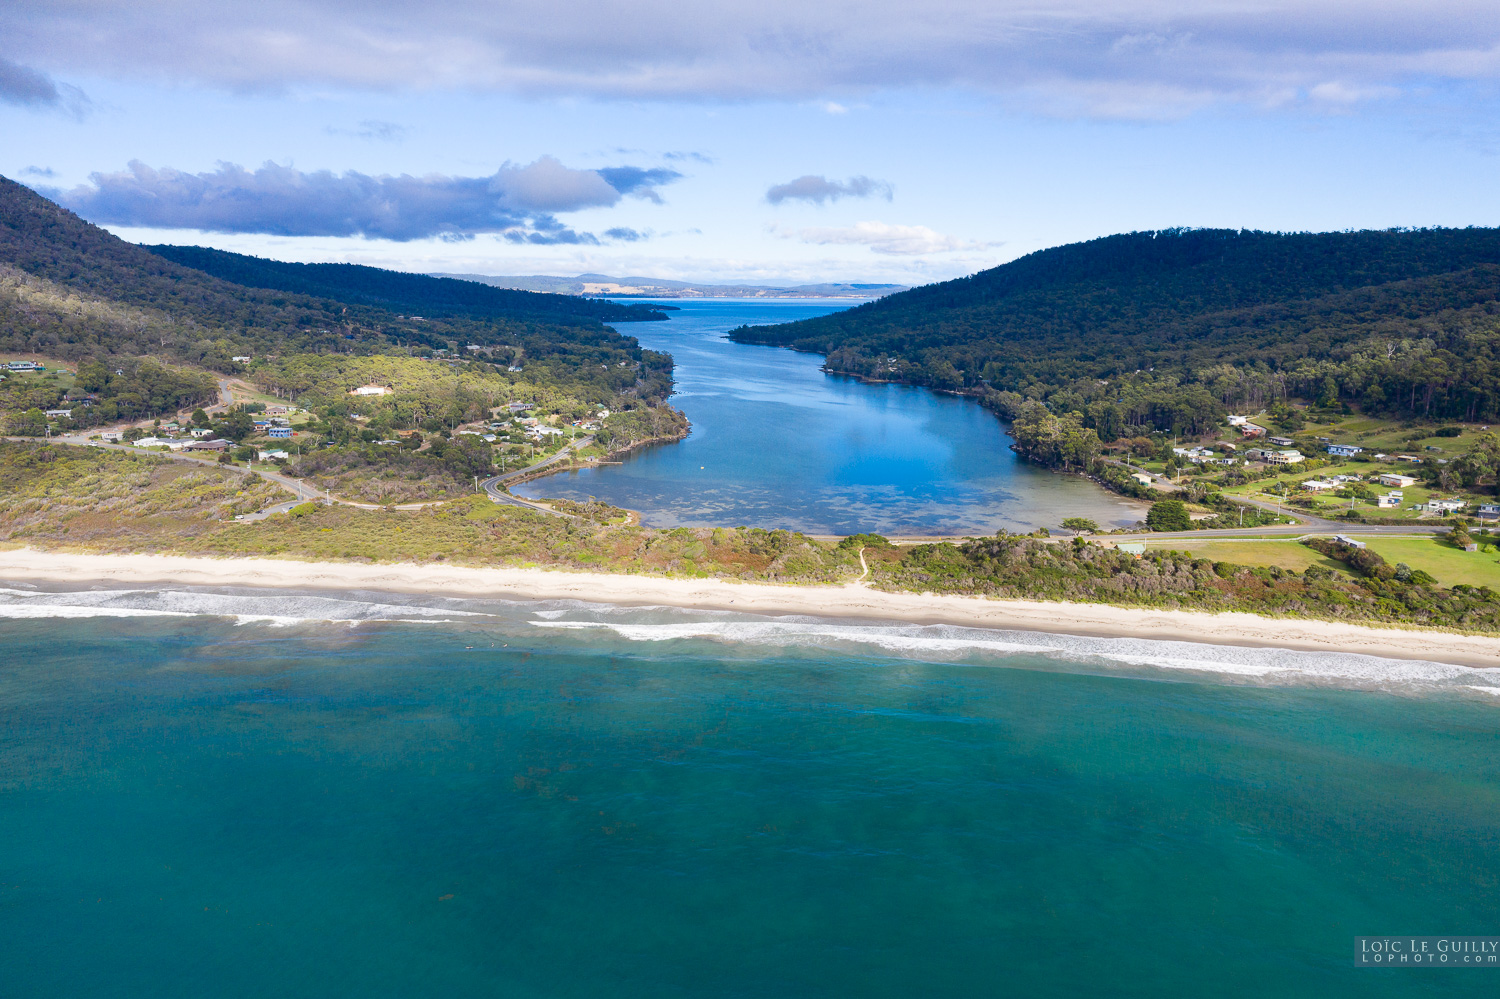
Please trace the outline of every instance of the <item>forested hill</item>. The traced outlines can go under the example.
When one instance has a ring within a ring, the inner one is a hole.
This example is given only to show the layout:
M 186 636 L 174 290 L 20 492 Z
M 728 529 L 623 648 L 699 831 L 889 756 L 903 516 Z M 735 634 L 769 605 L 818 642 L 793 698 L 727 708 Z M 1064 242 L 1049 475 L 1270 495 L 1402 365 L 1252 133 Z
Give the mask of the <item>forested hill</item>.
M 495 347 L 492 357 L 550 363 L 560 374 L 570 366 L 642 362 L 640 346 L 587 313 L 599 304 L 557 296 L 512 292 L 518 302 L 542 302 L 503 316 L 497 305 L 452 312 L 419 322 L 389 307 L 362 303 L 358 294 L 315 294 L 289 289 L 271 290 L 227 281 L 122 240 L 19 184 L 0 176 L 0 350 L 29 352 L 66 359 L 154 355 L 232 373 L 239 369 L 232 356 L 301 353 L 372 353 L 394 349 L 436 349 L 471 343 Z M 558 311 L 553 299 L 578 302 L 584 311 L 570 316 Z M 459 286 L 465 283 L 419 278 L 419 282 Z M 264 272 L 273 272 L 276 262 L 258 261 Z M 356 267 L 355 272 L 408 276 Z M 473 284 L 485 296 L 497 290 Z
M 788 346 L 828 354 L 828 370 L 970 392 L 1009 414 L 1024 396 L 1044 399 L 1055 412 L 1114 409 L 1113 421 L 1181 430 L 1219 417 L 1225 407 L 1257 407 L 1291 396 L 1419 416 L 1500 419 L 1500 229 L 1471 228 L 1287 234 L 1226 230 L 1173 230 L 1125 234 L 1044 250 L 972 276 L 900 293 L 830 316 L 774 327 L 741 328 L 730 333 L 737 341 Z
M 668 317 L 657 308 L 565 295 L 504 289 L 473 281 L 393 271 L 355 264 L 313 264 L 284 262 L 196 246 L 155 245 L 145 249 L 178 264 L 242 286 L 303 294 L 351 304 L 369 305 L 428 318 L 438 316 L 462 316 L 474 318 L 522 318 L 570 325 L 660 320 Z

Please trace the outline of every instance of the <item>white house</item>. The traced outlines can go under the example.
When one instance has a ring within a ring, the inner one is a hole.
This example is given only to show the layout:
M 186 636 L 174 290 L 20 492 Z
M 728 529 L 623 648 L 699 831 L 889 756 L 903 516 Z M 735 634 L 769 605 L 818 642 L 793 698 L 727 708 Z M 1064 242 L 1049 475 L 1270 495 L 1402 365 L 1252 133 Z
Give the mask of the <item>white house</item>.
M 1309 479 L 1300 483 L 1300 487 L 1304 490 L 1316 492 L 1328 490 L 1336 488 L 1336 484 L 1332 482 L 1315 479 Z
M 1274 465 L 1287 465 L 1300 463 L 1306 459 L 1298 450 L 1263 451 L 1261 460 L 1267 464 Z
M 1376 499 L 1376 504 L 1378 508 L 1398 508 L 1402 505 L 1403 499 L 1403 493 L 1400 491 L 1391 491 L 1389 493 L 1378 495 Z
M 1458 499 L 1449 499 L 1445 500 L 1435 499 L 1429 499 L 1424 508 L 1427 512 L 1442 513 L 1448 513 L 1463 509 L 1467 505 L 1466 501 Z
M 235 362 L 247 364 L 251 362 L 252 358 L 250 356 L 241 355 L 237 356 L 233 356 L 231 359 Z
M 183 440 L 168 438 L 149 437 L 136 440 L 135 447 L 167 447 L 173 451 L 179 451 L 186 447 L 188 442 Z
M 381 396 L 392 393 L 393 389 L 383 386 L 370 384 L 358 387 L 349 391 L 349 395 L 360 396 Z
M 193 438 L 202 438 L 211 436 L 213 432 L 211 429 L 203 428 L 192 428 L 189 432 Z
M 1415 485 L 1417 480 L 1413 477 L 1395 473 L 1383 473 L 1378 475 L 1376 481 L 1382 485 L 1400 488 L 1407 488 Z
M 1330 455 L 1347 457 L 1362 453 L 1363 448 L 1357 446 L 1341 444 L 1329 444 L 1326 449 Z

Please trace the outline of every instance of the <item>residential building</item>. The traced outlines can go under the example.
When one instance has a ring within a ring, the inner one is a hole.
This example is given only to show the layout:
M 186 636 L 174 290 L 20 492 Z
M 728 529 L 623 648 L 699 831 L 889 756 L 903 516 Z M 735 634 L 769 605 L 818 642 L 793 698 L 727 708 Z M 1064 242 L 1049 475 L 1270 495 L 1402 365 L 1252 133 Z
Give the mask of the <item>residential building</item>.
M 123 439 L 123 431 L 113 430 L 111 431 L 102 431 L 99 435 L 102 440 L 112 442 L 117 442 Z
M 1342 444 L 1329 444 L 1326 449 L 1330 455 L 1345 457 L 1349 457 L 1363 452 L 1363 448 L 1357 446 Z
M 1424 459 L 1417 456 L 1399 454 L 1394 456 L 1394 460 L 1417 464 L 1423 463 Z
M 1152 485 L 1153 479 L 1149 474 L 1137 472 L 1131 476 L 1140 484 L 1148 487 Z
M 231 359 L 235 362 L 246 364 L 250 363 L 252 359 L 251 356 L 241 355 L 237 356 L 233 356 Z
M 50 419 L 63 418 L 71 418 L 72 409 L 53 409 L 45 411 L 45 416 Z
M 1334 541 L 1344 546 L 1361 549 L 1366 548 L 1366 543 L 1357 540 L 1340 534 L 1335 536 Z
M 1300 488 L 1307 491 L 1317 492 L 1324 491 L 1336 488 L 1336 484 L 1332 482 L 1315 479 L 1308 479 L 1300 483 Z
M 1500 519 L 1500 504 L 1483 504 L 1478 507 L 1477 514 L 1478 519 L 1483 520 L 1495 520 Z
M 217 439 L 203 439 L 197 440 L 187 445 L 187 450 L 193 451 L 216 452 L 227 452 L 232 444 L 229 440 Z
M 1263 436 L 1267 433 L 1267 429 L 1251 423 L 1246 423 L 1239 426 L 1239 429 L 1243 437 L 1250 438 Z
M 1415 477 L 1394 473 L 1382 473 L 1376 477 L 1376 482 L 1382 485 L 1400 488 L 1407 488 L 1415 485 L 1417 481 Z
M 44 366 L 35 362 L 27 361 L 13 361 L 6 365 L 7 370 L 14 371 L 41 371 L 46 370 Z
M 1120 543 L 1115 546 L 1121 551 L 1133 555 L 1136 559 L 1140 559 L 1144 554 L 1145 550 L 1145 544 L 1140 542 L 1133 542 L 1131 543 Z
M 1466 501 L 1459 499 L 1430 499 L 1425 505 L 1424 509 L 1428 512 L 1437 513 L 1451 513 L 1462 509 L 1467 505 Z
M 1263 452 L 1261 460 L 1270 465 L 1288 465 L 1300 463 L 1306 459 L 1298 450 L 1281 450 L 1279 451 L 1267 451 Z
M 1288 448 L 1293 447 L 1296 443 L 1294 439 L 1286 437 L 1270 437 L 1267 442 L 1274 446 L 1284 448 Z
M 356 396 L 382 396 L 393 393 L 393 389 L 383 386 L 368 384 L 350 390 L 348 394 Z
M 278 449 L 276 450 L 262 450 L 258 452 L 258 460 L 262 461 L 281 460 L 286 460 L 290 458 L 289 453 L 283 450 Z
M 1402 505 L 1403 499 L 1403 493 L 1399 491 L 1394 491 L 1376 496 L 1376 504 L 1378 508 L 1398 508 Z
M 293 435 L 292 429 L 288 426 L 272 426 L 267 429 L 267 436 L 274 439 L 290 439 Z

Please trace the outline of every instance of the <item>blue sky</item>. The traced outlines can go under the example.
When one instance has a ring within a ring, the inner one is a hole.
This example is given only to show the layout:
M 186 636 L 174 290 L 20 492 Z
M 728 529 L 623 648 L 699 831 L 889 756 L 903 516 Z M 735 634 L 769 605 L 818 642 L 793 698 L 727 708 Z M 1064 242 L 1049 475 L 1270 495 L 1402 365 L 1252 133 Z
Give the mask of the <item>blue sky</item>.
M 730 282 L 931 281 L 968 273 L 1043 247 L 1120 231 L 1184 225 L 1310 230 L 1500 223 L 1500 4 L 1133 0 L 800 3 L 514 2 L 283 0 L 212 6 L 176 0 L 23 0 L 0 11 L 0 172 L 51 194 L 129 240 L 210 245 L 286 259 L 354 261 L 411 270 L 506 274 L 612 273 Z

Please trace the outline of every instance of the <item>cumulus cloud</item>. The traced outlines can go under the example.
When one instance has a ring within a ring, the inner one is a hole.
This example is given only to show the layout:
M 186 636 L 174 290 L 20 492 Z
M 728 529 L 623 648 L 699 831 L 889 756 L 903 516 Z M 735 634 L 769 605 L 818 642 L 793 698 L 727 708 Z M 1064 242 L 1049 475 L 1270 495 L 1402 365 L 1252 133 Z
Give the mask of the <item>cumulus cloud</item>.
M 377 89 L 436 87 L 632 99 L 773 99 L 829 101 L 829 111 L 855 95 L 902 87 L 961 87 L 992 93 L 1045 113 L 1146 117 L 1179 114 L 1214 102 L 1319 104 L 1315 92 L 1342 94 L 1421 93 L 1434 82 L 1500 79 L 1500 7 L 1491 0 L 1259 0 L 932 0 L 919 4 L 882 0 L 822 5 L 801 0 L 728 0 L 685 7 L 676 0 L 625 0 L 602 8 L 595 0 L 509 0 L 504 4 L 430 0 L 418 6 L 396 0 L 266 0 L 253 4 L 209 5 L 178 0 L 32 0 L 0 6 L 0 33 L 10 55 L 35 65 L 129 78 L 189 81 L 242 90 L 336 86 Z
M 0 101 L 26 107 L 56 109 L 80 116 L 89 109 L 90 103 L 82 91 L 67 84 L 59 84 L 43 73 L 0 57 Z
M 91 174 L 91 183 L 54 196 L 86 219 L 100 223 L 153 228 L 181 228 L 224 233 L 256 233 L 287 236 L 359 236 L 397 240 L 429 238 L 462 239 L 478 233 L 499 233 L 509 240 L 536 243 L 598 242 L 591 234 L 576 232 L 556 220 L 555 213 L 614 206 L 625 196 L 656 197 L 654 186 L 676 178 L 676 172 L 623 167 L 588 170 L 571 168 L 546 155 L 525 166 L 506 164 L 490 177 L 410 176 L 371 176 L 355 172 L 303 171 L 269 162 L 253 172 L 234 164 L 223 164 L 213 173 L 189 173 L 132 162 L 124 172 Z
M 863 176 L 852 177 L 847 182 L 831 181 L 821 175 L 805 175 L 788 182 L 772 186 L 766 192 L 766 200 L 775 206 L 787 200 L 800 200 L 819 204 L 845 197 L 865 198 L 875 196 L 882 196 L 888 201 L 892 199 L 893 190 L 890 184 Z
M 778 233 L 785 238 L 796 238 L 806 243 L 822 245 L 866 245 L 874 252 L 887 255 L 916 256 L 963 250 L 980 249 L 993 244 L 964 241 L 937 232 L 926 226 L 895 225 L 876 221 L 865 221 L 846 227 L 818 227 Z

